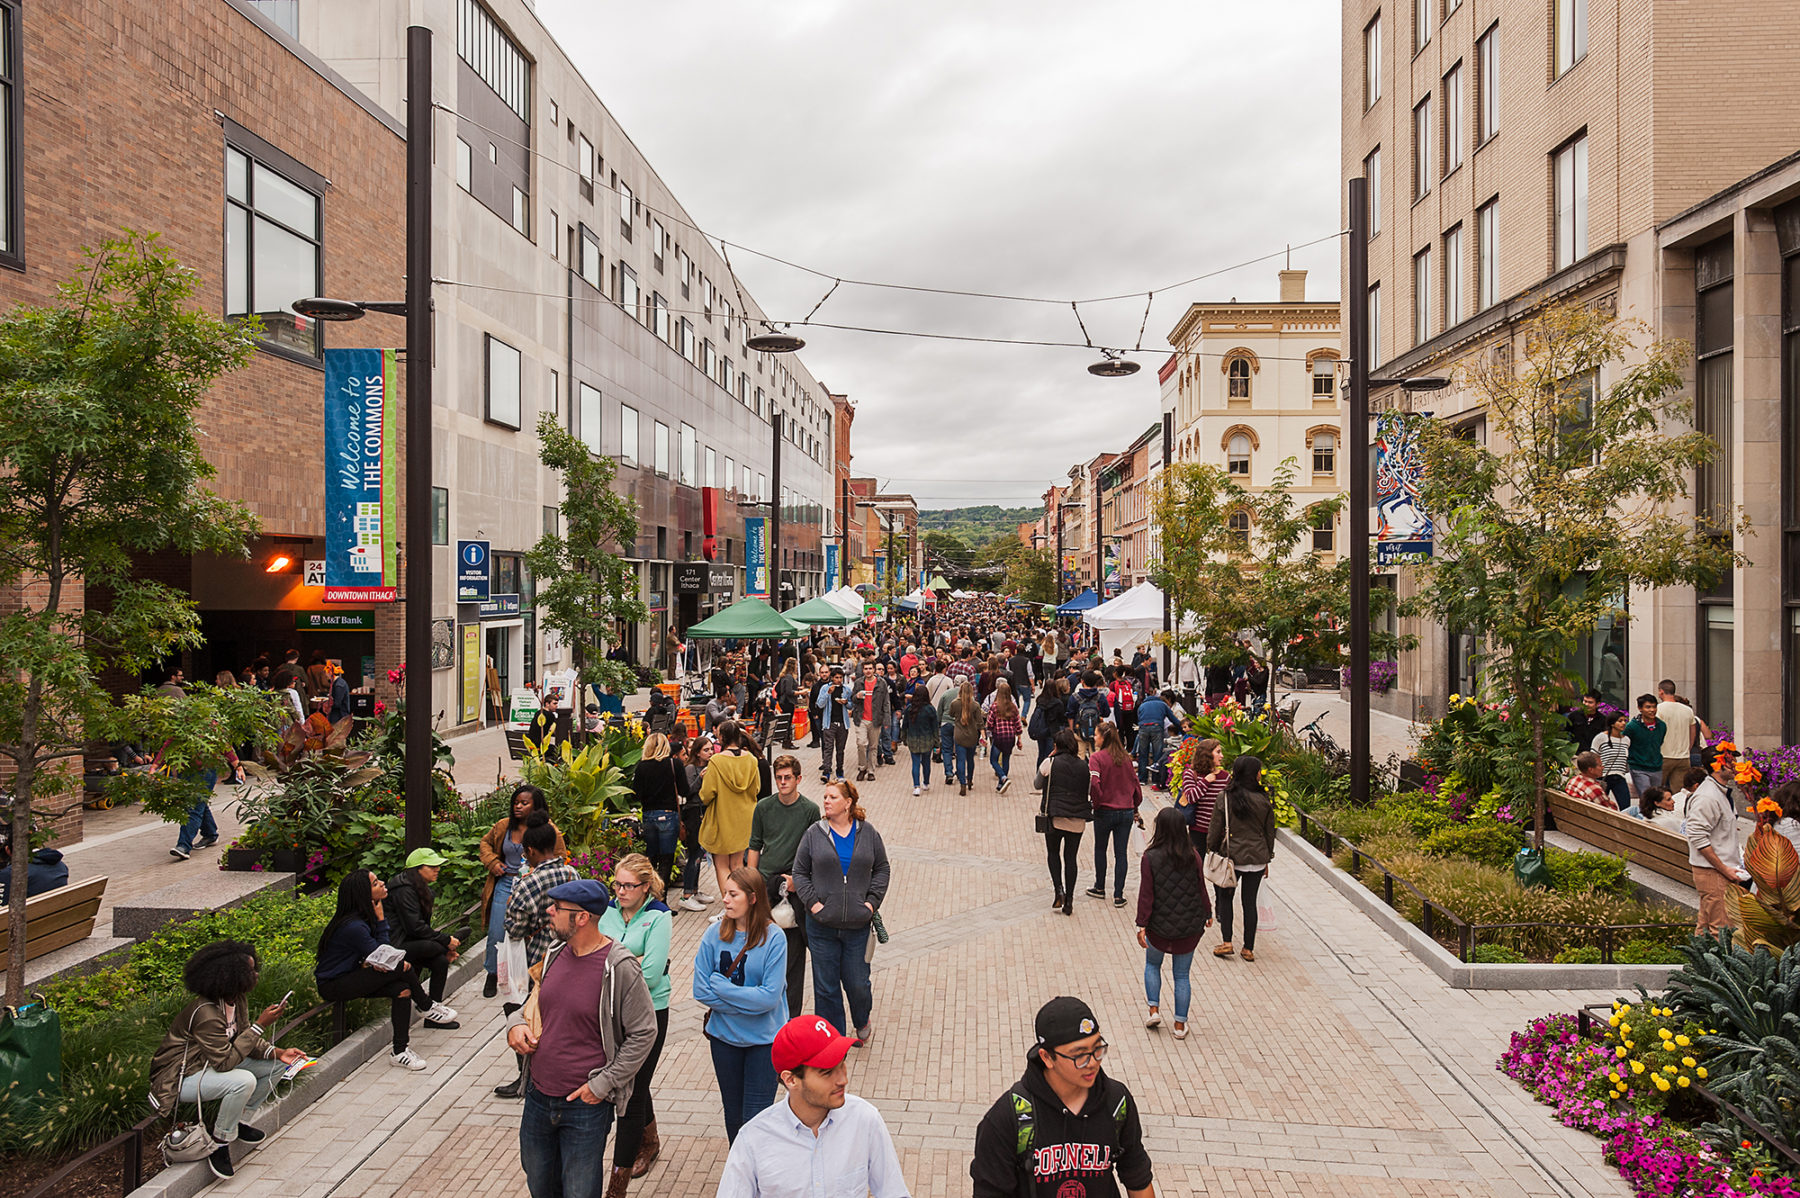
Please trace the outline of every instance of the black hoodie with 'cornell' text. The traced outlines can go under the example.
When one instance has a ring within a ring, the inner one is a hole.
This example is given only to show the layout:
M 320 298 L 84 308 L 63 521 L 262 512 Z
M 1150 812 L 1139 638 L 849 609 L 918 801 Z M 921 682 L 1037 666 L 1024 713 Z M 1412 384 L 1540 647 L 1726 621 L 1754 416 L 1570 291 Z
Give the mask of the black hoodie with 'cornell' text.
M 1152 1183 L 1152 1163 L 1143 1145 L 1142 1128 L 1135 1102 L 1126 1086 L 1100 1070 L 1080 1113 L 1069 1111 L 1050 1085 L 1034 1049 L 1021 1080 L 995 1102 L 979 1124 L 970 1172 L 975 1198 L 1119 1198 L 1122 1189 L 1140 1192 Z

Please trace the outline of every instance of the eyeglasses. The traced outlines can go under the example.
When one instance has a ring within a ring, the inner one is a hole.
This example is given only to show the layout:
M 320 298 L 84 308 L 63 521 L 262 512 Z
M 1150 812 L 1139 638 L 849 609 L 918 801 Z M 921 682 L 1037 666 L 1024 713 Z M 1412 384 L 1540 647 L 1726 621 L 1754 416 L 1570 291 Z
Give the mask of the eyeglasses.
M 1110 1045 L 1102 1040 L 1091 1049 L 1074 1054 L 1067 1054 L 1054 1049 L 1051 1050 L 1053 1055 L 1071 1062 L 1078 1068 L 1085 1069 L 1098 1064 L 1105 1059 Z
M 648 881 L 629 881 L 615 877 L 613 883 L 615 889 L 627 889 L 632 890 L 644 888 L 648 885 Z
M 585 912 L 587 909 L 577 906 L 571 906 L 558 903 L 552 905 L 550 909 L 554 911 L 560 911 L 571 915 Z

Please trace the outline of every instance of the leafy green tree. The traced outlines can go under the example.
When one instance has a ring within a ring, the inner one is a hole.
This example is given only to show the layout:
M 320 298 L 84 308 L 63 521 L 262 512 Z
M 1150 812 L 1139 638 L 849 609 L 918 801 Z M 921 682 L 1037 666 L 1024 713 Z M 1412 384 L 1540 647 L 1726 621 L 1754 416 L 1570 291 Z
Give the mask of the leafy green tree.
M 1710 436 L 1686 429 L 1690 406 L 1680 395 L 1687 350 L 1680 342 L 1658 341 L 1637 349 L 1645 327 L 1576 303 L 1549 306 L 1525 327 L 1526 356 L 1517 370 L 1489 362 L 1462 372 L 1487 412 L 1488 445 L 1464 439 L 1445 423 L 1427 420 L 1420 429 L 1424 466 L 1419 502 L 1435 521 L 1435 554 L 1415 565 L 1418 589 L 1404 610 L 1479 631 L 1486 643 L 1482 669 L 1502 685 L 1514 719 L 1524 718 L 1532 729 L 1537 845 L 1542 848 L 1545 733 L 1556 728 L 1571 676 L 1564 663 L 1602 618 L 1629 619 L 1622 600 L 1631 587 L 1710 586 L 1744 557 L 1735 550 L 1732 512 L 1712 512 L 1702 519 L 1685 503 L 1687 473 L 1711 461 L 1719 449 Z
M 1336 664 L 1348 639 L 1350 562 L 1312 552 L 1310 541 L 1316 521 L 1338 512 L 1344 500 L 1340 494 L 1305 506 L 1290 492 L 1298 469 L 1291 457 L 1280 464 L 1268 488 L 1252 491 L 1219 467 L 1197 463 L 1176 464 L 1164 470 L 1152 501 L 1164 555 L 1150 577 L 1170 600 L 1172 631 L 1157 638 L 1197 665 L 1236 664 L 1249 659 L 1242 638 L 1260 641 L 1272 680 L 1281 666 L 1326 660 Z M 1390 653 L 1402 645 L 1399 638 L 1372 630 L 1373 650 Z M 1364 618 L 1370 620 L 1392 596 L 1376 590 Z
M 274 745 L 292 717 L 280 695 L 251 687 L 221 688 L 194 682 L 179 696 L 154 689 L 123 697 L 117 705 L 98 708 L 87 731 L 97 739 L 115 740 L 134 739 L 152 747 L 165 772 L 122 774 L 108 783 L 118 802 L 139 801 L 144 811 L 172 821 L 183 820 L 196 801 L 206 797 L 208 790 L 198 775 L 207 768 L 225 773 L 228 756 L 241 744 Z
M 1003 589 L 1008 593 L 1021 599 L 1047 604 L 1055 601 L 1055 564 L 1052 550 L 1020 547 L 1007 558 Z
M 536 581 L 538 604 L 544 609 L 543 626 L 560 634 L 572 651 L 579 681 L 619 695 L 633 694 L 638 684 L 634 671 L 624 663 L 607 661 L 603 649 L 619 622 L 640 622 L 647 618 L 647 608 L 639 598 L 636 572 L 618 551 L 634 544 L 638 529 L 635 500 L 612 489 L 617 469 L 613 458 L 596 455 L 547 412 L 539 420 L 540 461 L 560 474 L 564 490 L 558 531 L 546 532 L 525 558 Z
M 216 473 L 202 454 L 196 411 L 216 379 L 250 360 L 257 331 L 252 323 L 231 325 L 192 306 L 199 278 L 176 261 L 155 237 L 132 234 L 89 252 L 83 272 L 60 287 L 54 303 L 17 307 L 0 317 L 0 587 L 9 599 L 0 623 L 0 752 L 13 766 L 12 843 L 28 843 L 32 803 L 67 793 L 72 781 L 62 764 L 81 757 L 92 725 L 110 722 L 112 700 L 99 679 L 107 667 L 135 673 L 202 639 L 194 603 L 172 588 L 134 576 L 133 561 L 152 554 L 241 554 L 257 523 L 245 507 L 219 498 L 204 486 Z M 27 852 L 12 860 L 9 929 L 13 945 L 24 944 Z M 13 952 L 7 977 L 7 1002 L 23 1001 L 23 952 Z

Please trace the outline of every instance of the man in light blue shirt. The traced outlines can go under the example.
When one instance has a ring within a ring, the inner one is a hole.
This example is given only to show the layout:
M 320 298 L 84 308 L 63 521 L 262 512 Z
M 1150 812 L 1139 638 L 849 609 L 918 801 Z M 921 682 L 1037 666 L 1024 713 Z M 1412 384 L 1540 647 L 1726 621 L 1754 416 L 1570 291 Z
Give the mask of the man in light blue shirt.
M 769 1052 L 788 1099 L 764 1109 L 743 1126 L 731 1148 L 717 1194 L 719 1198 L 815 1198 L 819 1195 L 868 1194 L 872 1198 L 910 1198 L 891 1139 L 879 1112 L 865 1100 L 847 1094 L 847 1054 L 853 1043 L 825 1019 L 809 1014 L 790 1020 L 777 1034 Z

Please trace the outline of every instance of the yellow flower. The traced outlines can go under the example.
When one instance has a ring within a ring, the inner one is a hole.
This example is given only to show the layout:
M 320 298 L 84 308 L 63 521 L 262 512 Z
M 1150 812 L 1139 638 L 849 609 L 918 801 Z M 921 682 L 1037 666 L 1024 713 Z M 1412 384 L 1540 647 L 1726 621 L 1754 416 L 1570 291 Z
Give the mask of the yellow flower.
M 1667 1040 L 1672 1038 L 1672 1033 L 1667 1028 L 1659 1029 L 1659 1036 L 1663 1039 Z
M 1623 1034 L 1627 1035 L 1631 1035 L 1631 1026 L 1627 1023 L 1622 1023 L 1620 1029 Z
M 1704 1080 L 1708 1077 L 1708 1073 L 1705 1067 L 1698 1067 L 1696 1070 L 1698 1077 Z
M 1634 1048 L 1636 1043 L 1628 1038 L 1625 1042 L 1625 1046 L 1628 1048 Z
M 1630 1063 L 1630 1067 L 1633 1074 L 1642 1074 L 1646 1068 L 1642 1061 L 1632 1060 Z
M 1619 1016 L 1616 1014 L 1609 1018 L 1609 1023 L 1611 1027 L 1615 1028 L 1619 1027 L 1621 1020 Z
M 1662 1073 L 1669 1075 L 1674 1075 L 1679 1071 L 1675 1065 L 1667 1065 L 1662 1068 Z
M 1677 1082 L 1678 1086 L 1685 1088 L 1690 1086 L 1690 1080 L 1686 1075 L 1678 1077 Z
M 1688 1047 L 1691 1043 L 1690 1039 L 1685 1035 L 1677 1035 L 1674 1042 L 1681 1047 Z
M 1616 1056 L 1621 1059 L 1626 1057 L 1628 1053 L 1627 1047 L 1620 1046 L 1615 1049 Z
M 1620 1074 L 1616 1071 L 1610 1071 L 1608 1075 L 1609 1081 L 1615 1084 L 1619 1083 L 1622 1080 Z
M 1696 1060 L 1691 1056 L 1683 1056 L 1681 1064 L 1690 1068 L 1696 1067 Z

